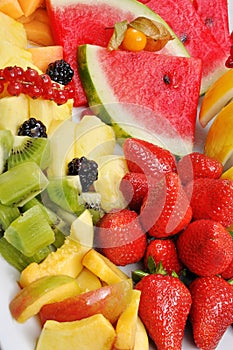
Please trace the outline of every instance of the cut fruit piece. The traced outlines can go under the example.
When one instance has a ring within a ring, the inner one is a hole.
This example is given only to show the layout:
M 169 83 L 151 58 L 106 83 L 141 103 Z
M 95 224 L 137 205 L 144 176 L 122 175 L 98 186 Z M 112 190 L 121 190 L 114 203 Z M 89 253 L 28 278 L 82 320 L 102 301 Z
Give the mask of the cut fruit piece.
M 135 344 L 133 350 L 149 350 L 149 341 L 148 337 L 147 332 L 144 325 L 139 317 L 137 319 L 137 323 L 135 339 Z
M 45 138 L 35 138 L 27 136 L 14 136 L 14 143 L 9 157 L 7 163 L 9 169 L 17 165 L 26 161 L 32 161 L 37 163 L 39 167 L 43 170 L 47 168 L 50 163 L 51 159 L 49 139 Z
M 17 65 L 17 59 L 21 59 L 20 58 L 24 59 L 28 61 L 28 65 L 30 65 L 32 61 L 32 54 L 25 48 L 20 47 L 8 41 L 3 38 L 1 38 L 0 43 L 0 68 L 8 66 L 8 62 L 14 57 L 16 65 Z
M 79 274 L 77 278 L 77 282 L 79 286 L 82 293 L 85 292 L 92 291 L 90 290 L 95 290 L 102 287 L 102 285 L 100 279 L 94 274 L 86 268 L 83 268 L 81 272 Z
M 89 103 L 95 114 L 108 124 L 111 124 L 119 141 L 129 136 L 146 140 L 168 149 L 173 153 L 180 155 L 190 153 L 193 147 L 194 136 L 201 77 L 201 60 L 192 58 L 169 56 L 143 51 L 137 53 L 122 51 L 116 51 L 110 52 L 103 48 L 91 45 L 79 46 L 78 57 L 80 75 Z
M 0 31 L 0 38 L 4 38 L 4 40 L 8 41 L 16 46 L 23 48 L 27 48 L 27 38 L 25 30 L 23 24 L 22 24 L 18 22 L 14 19 L 0 11 L 0 20 L 1 24 Z
M 48 255 L 48 256 L 44 261 L 39 264 L 33 262 L 24 269 L 21 274 L 19 284 L 20 282 L 20 286 L 24 287 L 28 285 L 34 281 L 42 277 L 52 275 L 57 275 L 61 274 L 76 278 L 83 269 L 82 259 L 86 251 L 79 243 L 67 237 L 63 245 L 54 252 Z
M 205 93 L 209 86 L 223 74 L 227 69 L 225 65 L 225 62 L 228 56 L 212 35 L 211 33 L 197 13 L 194 6 L 190 0 L 167 0 L 169 1 L 150 0 L 145 4 L 150 8 L 158 13 L 172 28 L 183 43 L 191 56 L 192 57 L 202 59 L 202 73 L 201 94 Z
M 109 285 L 116 283 L 117 283 L 123 280 L 128 279 L 128 276 L 107 258 L 93 249 L 91 249 L 83 258 L 82 262 L 83 266 L 84 266 L 97 276 L 103 281 Z
M 29 16 L 38 8 L 42 5 L 44 1 L 42 0 L 18 0 L 19 3 L 22 9 L 25 16 Z
M 204 153 L 208 156 L 218 160 L 224 165 L 229 164 L 233 153 L 233 101 L 225 106 L 217 116 L 213 122 L 209 130 L 208 131 L 205 143 L 204 149 Z
M 63 47 L 58 45 L 54 45 L 52 46 L 36 47 L 28 48 L 28 50 L 31 54 L 32 56 L 32 60 L 33 64 L 37 66 L 41 71 L 45 73 L 47 68 L 50 63 L 55 61 L 58 60 L 63 59 Z
M 98 179 L 94 183 L 95 191 L 101 195 L 101 206 L 105 212 L 110 212 L 111 210 L 122 209 L 126 207 L 127 205 L 126 201 L 120 189 L 120 185 L 121 181 L 124 176 L 128 171 L 127 163 L 123 156 L 115 155 L 101 156 L 97 161 L 98 165 Z
M 24 162 L 12 168 L 5 172 L 0 175 L 0 202 L 5 205 L 14 206 L 23 206 L 26 202 L 35 197 L 40 193 L 46 188 L 48 184 L 48 180 L 41 170 L 39 166 L 34 162 Z
M 217 80 L 213 83 L 206 93 L 202 100 L 200 110 L 199 118 L 200 124 L 204 127 L 220 112 L 223 107 L 233 99 L 233 68 L 224 74 Z
M 124 20 L 131 21 L 140 16 L 149 18 L 163 24 L 168 30 L 174 39 L 169 41 L 164 50 L 170 55 L 189 56 L 182 43 L 178 39 L 174 33 L 163 19 L 156 14 L 147 7 L 136 1 L 126 0 L 100 0 L 96 1 L 82 0 L 72 0 L 68 2 L 65 0 L 50 0 L 46 2 L 47 8 L 55 43 L 64 47 L 64 59 L 69 62 L 75 73 L 74 77 L 75 87 L 75 106 L 84 105 L 87 103 L 85 95 L 78 75 L 76 57 L 77 46 L 84 44 L 92 44 L 107 47 L 109 41 L 112 34 L 112 29 L 116 23 Z M 74 26 L 78 30 L 73 30 Z
M 109 320 L 113 325 L 130 301 L 132 288 L 132 280 L 128 279 L 112 285 L 105 286 L 89 292 L 79 294 L 75 296 L 56 303 L 51 303 L 43 306 L 39 314 L 42 325 L 48 320 L 55 320 L 61 322 L 66 322 L 80 320 L 96 314 L 101 314 Z
M 47 23 L 38 21 L 33 19 L 31 22 L 25 23 L 24 24 L 24 28 L 26 32 L 28 40 L 33 43 L 40 45 L 47 46 L 52 46 L 54 45 L 54 41 L 50 26 Z
M 222 173 L 221 178 L 226 179 L 233 180 L 233 166 L 231 166 L 231 167 Z
M 41 249 L 53 243 L 55 238 L 54 233 L 49 224 L 40 206 L 36 205 L 31 208 L 25 212 L 11 223 L 5 231 L 4 236 L 8 242 L 14 246 L 17 249 L 27 256 L 32 256 Z
M 111 350 L 115 339 L 115 330 L 109 321 L 101 314 L 97 314 L 81 320 L 71 322 L 61 323 L 50 320 L 47 321 L 43 328 L 37 344 L 36 350 L 52 350 L 50 349 L 62 350 L 66 349 L 73 350 L 77 350 L 77 343 L 79 350 Z
M 7 206 L 0 204 L 0 232 L 2 228 L 5 231 L 11 223 L 13 221 L 18 217 L 19 217 L 20 213 L 19 209 L 16 207 Z
M 75 240 L 79 242 L 82 246 L 90 250 L 93 246 L 94 234 L 94 230 L 92 218 L 90 211 L 87 209 L 82 213 L 72 222 L 70 230 L 70 238 Z
M 49 276 L 43 277 L 35 281 L 26 287 L 20 290 L 10 303 L 10 310 L 13 318 L 22 323 L 38 313 L 43 305 L 53 302 L 57 302 L 64 299 L 77 295 L 80 291 L 77 283 L 75 279 L 71 277 L 62 275 L 56 276 Z
M 0 11 L 13 18 L 16 19 L 20 18 L 23 14 L 23 12 L 21 7 L 19 4 L 18 0 L 2 0 L 0 3 Z
M 8 159 L 10 155 L 12 147 L 14 142 L 14 138 L 10 130 L 0 130 L 0 175 L 6 168 L 6 162 Z

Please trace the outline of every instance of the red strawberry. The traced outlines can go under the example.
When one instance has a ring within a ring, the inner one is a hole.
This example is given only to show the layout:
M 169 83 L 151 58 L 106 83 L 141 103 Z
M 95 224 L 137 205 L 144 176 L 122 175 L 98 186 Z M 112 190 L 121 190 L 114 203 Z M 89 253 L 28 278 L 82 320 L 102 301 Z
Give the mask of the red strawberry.
M 158 263 L 162 263 L 162 265 L 165 271 L 169 274 L 171 274 L 173 270 L 174 271 L 178 274 L 181 270 L 183 266 L 178 257 L 177 251 L 174 242 L 170 239 L 154 239 L 156 240 L 151 240 L 147 247 L 144 259 L 144 264 L 147 270 L 148 268 L 148 257 L 152 257 L 157 267 Z
M 142 259 L 146 249 L 147 241 L 146 235 L 139 222 L 137 213 L 128 209 L 124 209 L 120 211 L 108 213 L 103 216 L 98 223 L 98 227 L 96 227 L 95 239 L 96 239 L 95 243 L 96 247 L 100 249 L 104 255 L 117 265 L 123 266 L 127 264 L 135 263 Z
M 212 220 L 203 220 L 205 219 L 192 222 L 188 226 L 179 236 L 177 240 L 177 246 L 178 254 L 181 260 L 191 271 L 200 276 L 209 276 L 222 273 L 230 263 L 233 258 L 233 241 L 229 232 L 219 223 Z
M 169 275 L 155 274 L 150 274 L 144 277 L 143 277 L 141 281 L 137 283 L 135 288 L 141 291 L 141 294 L 139 306 L 139 315 L 143 322 L 150 336 L 156 345 L 157 349 L 160 350 L 172 349 L 177 350 L 181 349 L 184 332 L 185 327 L 191 304 L 191 296 L 187 287 L 177 278 Z
M 158 238 L 171 236 L 182 230 L 190 221 L 192 217 L 192 211 L 188 200 L 177 174 L 172 172 L 166 174 L 159 180 L 148 185 L 148 192 L 143 202 L 139 217 L 143 227 L 152 236 Z
M 197 347 L 203 350 L 212 350 L 216 349 L 220 340 L 227 329 L 233 322 L 233 286 L 222 278 L 217 276 L 200 277 L 193 281 L 189 286 L 192 297 L 192 304 L 190 312 L 190 319 L 192 324 L 194 340 Z
M 233 277 L 233 258 L 231 262 L 228 266 L 221 274 L 222 278 L 227 279 L 232 279 Z
M 177 164 L 177 170 L 180 177 L 182 184 L 186 184 L 191 181 L 198 178 L 219 178 L 221 175 L 223 170 L 223 166 L 221 162 L 220 162 L 215 159 L 211 158 L 204 154 L 197 152 L 193 152 L 181 158 Z
M 142 173 L 127 173 L 122 179 L 120 185 L 120 190 L 122 191 L 123 195 L 126 200 L 128 204 L 128 207 L 132 210 L 139 211 L 143 200 L 148 190 L 147 179 L 146 175 Z
M 172 171 L 176 173 L 176 164 L 175 157 L 171 153 L 171 152 L 149 142 L 142 140 L 134 138 L 129 138 L 125 140 L 123 145 L 123 149 L 127 164 L 130 172 L 139 172 L 144 173 L 148 176 L 150 175 L 155 176 Z
M 207 178 L 203 179 L 197 179 L 189 183 L 185 188 L 188 197 L 191 198 L 190 204 L 192 208 L 193 214 L 193 219 L 211 219 L 220 222 L 223 226 L 228 227 L 233 223 L 233 181 L 226 179 L 212 179 Z

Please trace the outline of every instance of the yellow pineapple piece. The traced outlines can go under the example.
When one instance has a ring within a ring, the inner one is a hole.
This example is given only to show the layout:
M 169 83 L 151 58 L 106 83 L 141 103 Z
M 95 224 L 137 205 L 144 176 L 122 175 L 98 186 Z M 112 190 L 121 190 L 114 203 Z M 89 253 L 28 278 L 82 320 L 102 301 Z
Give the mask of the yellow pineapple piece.
M 53 275 L 65 275 L 76 278 L 81 271 L 83 267 L 82 263 L 82 259 L 86 251 L 79 242 L 72 240 L 67 237 L 63 245 L 54 252 L 50 253 L 43 262 L 39 263 L 32 263 L 27 266 L 21 273 L 19 284 L 23 287 L 28 285 L 34 281 L 44 276 Z
M 111 350 L 115 339 L 115 330 L 109 321 L 101 314 L 97 314 L 78 321 L 66 322 L 58 322 L 50 320 L 46 321 L 39 338 L 36 350 L 52 350 L 50 349 L 62 350 L 66 349 L 73 350 Z
M 224 165 L 230 162 L 231 157 L 233 153 L 233 101 L 225 106 L 217 116 L 213 122 L 207 134 L 204 149 L 205 154 L 220 161 Z
M 107 258 L 95 250 L 91 248 L 84 256 L 82 260 L 82 264 L 93 273 L 97 276 L 104 282 L 109 285 L 120 282 L 120 281 L 128 279 L 129 277 L 114 264 Z
M 149 350 L 149 340 L 147 332 L 144 325 L 138 315 L 137 320 L 137 322 L 135 338 L 135 344 L 133 348 L 133 350 Z
M 8 41 L 14 45 L 22 48 L 26 48 L 27 46 L 27 39 L 26 32 L 22 23 L 20 23 L 14 19 L 7 15 L 2 12 L 0 12 L 0 24 L 1 22 L 0 31 L 0 37 L 6 39 L 4 40 Z
M 0 43 L 0 67 L 2 68 L 8 66 L 10 66 L 9 61 L 12 62 L 13 58 L 15 60 L 15 64 L 18 65 L 17 62 L 18 57 L 20 61 L 20 59 L 26 60 L 28 65 L 33 62 L 32 61 L 32 54 L 26 49 L 15 45 L 8 41 L 3 38 L 1 38 Z
M 114 345 L 114 349 L 119 350 L 130 350 L 134 348 L 137 327 L 138 311 L 140 299 L 141 292 L 138 290 L 132 290 L 131 295 L 131 299 L 128 305 L 124 311 L 122 313 L 118 319 L 116 326 L 116 341 Z
M 87 209 L 82 213 L 72 222 L 70 230 L 70 238 L 71 238 L 78 241 L 82 246 L 87 248 L 87 251 L 93 247 L 94 234 L 94 230 L 92 216 L 89 210 Z
M 86 268 L 83 268 L 82 270 L 77 277 L 77 282 L 82 293 L 85 292 L 92 291 L 90 290 L 95 290 L 102 287 L 102 285 L 100 279 L 94 274 Z
M 225 73 L 217 80 L 215 82 L 208 90 L 203 98 L 201 105 L 199 119 L 200 123 L 204 128 L 208 124 L 210 120 L 215 117 L 215 115 L 219 113 L 222 108 L 233 98 L 233 69 L 230 69 Z
M 1 98 L 0 99 L 0 129 L 6 129 L 11 130 L 11 131 L 14 135 L 17 134 L 18 129 L 21 124 L 26 120 L 28 119 L 28 100 L 26 96 L 22 94 L 18 97 L 14 96 L 9 96 Z

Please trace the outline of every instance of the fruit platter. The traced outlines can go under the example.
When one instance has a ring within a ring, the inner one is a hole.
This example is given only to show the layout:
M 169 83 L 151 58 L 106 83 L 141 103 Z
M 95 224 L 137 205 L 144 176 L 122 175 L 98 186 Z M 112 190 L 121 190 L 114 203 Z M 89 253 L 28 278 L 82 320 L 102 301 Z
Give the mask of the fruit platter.
M 233 341 L 233 0 L 227 0 L 138 0 L 11 0 L 0 2 L 0 266 L 1 273 L 0 304 L 0 350 L 75 350 L 215 350 L 231 350 Z

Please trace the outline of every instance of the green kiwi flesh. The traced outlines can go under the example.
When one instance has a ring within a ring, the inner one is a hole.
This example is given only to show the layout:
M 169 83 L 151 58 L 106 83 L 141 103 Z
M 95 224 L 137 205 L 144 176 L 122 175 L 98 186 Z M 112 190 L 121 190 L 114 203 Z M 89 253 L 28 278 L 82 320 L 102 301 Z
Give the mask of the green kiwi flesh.
M 4 232 L 11 223 L 13 221 L 20 215 L 20 212 L 18 208 L 16 207 L 7 206 L 0 204 L 0 232 Z
M 6 167 L 6 162 L 8 159 L 10 155 L 13 145 L 14 141 L 14 137 L 11 131 L 9 130 L 0 130 L 0 174 L 4 172 Z
M 48 138 L 35 138 L 27 136 L 14 136 L 14 143 L 9 157 L 7 161 L 8 170 L 9 169 L 17 165 L 26 161 L 32 161 L 37 163 L 42 170 L 46 169 L 51 161 L 50 144 Z

